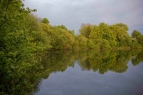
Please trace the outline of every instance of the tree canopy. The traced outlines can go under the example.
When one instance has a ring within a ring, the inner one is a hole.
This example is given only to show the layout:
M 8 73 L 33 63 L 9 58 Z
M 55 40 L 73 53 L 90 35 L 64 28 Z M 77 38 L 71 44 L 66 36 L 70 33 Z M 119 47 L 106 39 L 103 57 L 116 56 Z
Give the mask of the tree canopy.
M 142 34 L 138 31 L 136 30 L 135 29 L 132 33 L 132 37 L 135 38 L 136 38 Z
M 43 18 L 41 21 L 41 23 L 49 24 L 49 20 L 47 18 Z
M 26 8 L 22 2 L 22 0 L 0 0 L 0 72 L 1 78 L 0 82 L 5 84 L 4 85 L 0 85 L 0 89 L 3 89 L 0 93 L 2 95 L 26 95 L 33 91 L 34 85 L 40 80 L 36 79 L 42 76 L 40 70 L 43 70 L 46 74 L 47 72 L 44 68 L 43 62 L 41 60 L 43 56 L 39 57 L 44 50 L 64 50 L 62 51 L 69 50 L 73 51 L 75 50 L 82 51 L 91 49 L 96 50 L 102 51 L 112 49 L 139 49 L 143 47 L 143 36 L 138 30 L 134 30 L 131 37 L 128 33 L 128 28 L 127 24 L 119 23 L 111 25 L 106 24 L 103 22 L 98 25 L 83 24 L 79 30 L 80 34 L 79 35 L 75 35 L 73 30 L 68 30 L 67 26 L 61 25 L 55 26 L 51 25 L 47 18 L 40 19 L 33 14 L 31 14 L 37 10 L 35 9 Z M 94 72 L 98 69 L 101 74 L 105 73 L 108 69 L 117 72 L 124 72 L 127 68 L 125 61 L 127 60 L 115 58 L 115 56 L 109 56 L 109 60 L 107 60 L 108 52 L 103 54 L 101 55 L 103 56 L 96 59 L 94 58 L 97 54 L 92 57 L 89 56 L 85 57 L 79 56 L 80 65 L 81 65 L 83 69 L 88 69 L 93 68 Z M 56 64 L 63 65 L 62 63 L 65 62 L 70 61 L 70 65 L 73 61 L 65 58 L 61 60 L 62 56 L 55 53 L 58 57 L 51 57 L 51 59 L 46 58 L 52 62 L 59 58 L 60 62 Z M 122 61 L 121 65 L 112 64 L 112 65 L 108 64 L 107 67 L 105 64 L 101 64 L 101 61 L 108 63 L 112 62 L 114 63 L 118 63 Z M 138 64 L 138 59 L 133 60 L 134 65 Z M 87 63 L 91 63 L 88 67 L 84 67 Z M 67 65 L 64 68 L 60 67 L 59 69 L 64 72 L 64 69 Z M 117 57 L 120 56 L 121 52 L 118 54 L 114 53 Z M 101 69 L 101 65 L 107 68 Z M 141 53 L 139 57 L 141 59 L 142 55 Z M 21 89 L 23 85 L 26 88 Z M 124 68 L 120 71 L 120 67 Z M 60 66 L 55 66 L 56 69 Z M 21 82 L 22 86 L 18 84 Z M 128 56 L 125 53 L 124 56 Z M 53 71 L 50 67 L 50 71 Z M 50 65 L 49 67 L 54 65 Z

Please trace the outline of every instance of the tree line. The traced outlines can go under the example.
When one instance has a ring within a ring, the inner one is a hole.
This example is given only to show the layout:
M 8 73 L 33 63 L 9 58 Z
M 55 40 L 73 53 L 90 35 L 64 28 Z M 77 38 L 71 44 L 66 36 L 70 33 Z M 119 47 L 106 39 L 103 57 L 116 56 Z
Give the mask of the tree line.
M 133 31 L 132 36 L 129 36 L 128 29 L 127 25 L 120 23 L 113 25 L 108 25 L 104 23 L 100 23 L 97 27 L 97 25 L 83 24 L 79 31 L 81 33 L 75 36 L 74 31 L 67 29 L 64 25 L 60 25 L 56 26 L 51 25 L 47 18 L 43 18 L 41 19 L 32 14 L 37 9 L 30 9 L 25 7 L 21 0 L 0 0 L 0 77 L 1 75 L 0 81 L 1 85 L 0 86 L 0 90 L 1 88 L 0 94 L 5 95 L 25 95 L 33 91 L 36 84 L 38 84 L 42 71 L 44 67 L 41 61 L 42 57 L 40 53 L 45 50 L 89 50 L 87 49 L 99 50 L 119 48 L 141 48 L 143 45 L 143 35 L 137 30 Z M 72 58 L 70 61 L 68 58 L 58 61 L 60 65 L 63 61 L 71 63 L 73 62 Z M 48 61 L 49 59 L 52 63 L 52 59 L 58 58 L 62 57 L 60 53 L 58 57 L 51 57 L 53 58 L 48 57 Z M 85 61 L 89 61 L 95 63 L 96 60 L 93 59 Z M 138 60 L 134 58 L 133 62 L 138 64 Z M 67 65 L 66 64 L 64 68 L 62 66 L 60 70 L 64 70 Z M 50 71 L 46 69 L 45 73 Z M 81 60 L 80 61 L 81 63 L 85 63 Z M 89 68 L 95 67 L 94 65 Z M 106 58 L 105 61 L 109 61 Z M 55 71 L 52 68 L 51 71 Z M 54 68 L 59 68 L 58 66 Z M 103 74 L 106 70 L 102 72 Z M 138 56 L 141 58 L 143 57 Z M 83 57 L 80 58 L 83 59 Z M 84 65 L 83 68 L 84 70 Z M 96 72 L 96 67 L 95 70 Z
M 94 49 L 98 50 L 111 49 L 138 49 L 142 48 L 143 44 L 143 36 L 139 31 L 135 30 L 133 31 L 131 37 L 128 33 L 128 27 L 126 24 L 120 23 L 110 25 L 103 23 L 103 22 L 98 25 L 84 24 L 83 23 L 81 27 L 79 30 L 79 34 L 77 35 L 75 35 L 73 30 L 68 30 L 64 25 L 52 26 L 47 18 L 40 19 L 33 15 L 34 14 L 29 14 L 28 18 L 30 23 L 28 24 L 29 28 L 31 28 L 32 37 L 34 38 L 34 43 L 36 43 L 36 46 L 39 46 L 44 49 L 51 50 L 85 50 Z
M 73 30 L 69 30 L 63 25 L 54 26 L 50 24 L 49 20 L 46 18 L 41 19 L 32 14 L 32 12 L 36 11 L 36 9 L 32 10 L 28 8 L 25 8 L 24 5 L 21 0 L 5 0 L 0 1 L 1 4 L 0 9 L 0 39 L 0 44 L 1 54 L 7 53 L 7 55 L 9 50 L 12 56 L 13 54 L 15 57 L 19 57 L 21 51 L 23 51 L 27 54 L 29 53 L 47 49 L 48 50 L 67 49 L 80 50 L 97 49 L 101 50 L 102 49 L 107 49 L 128 48 L 142 48 L 143 44 L 143 36 L 139 31 L 135 30 L 132 32 L 132 36 L 131 37 L 128 33 L 128 27 L 126 24 L 120 23 L 115 24 L 111 25 L 106 24 L 103 22 L 98 25 L 84 24 L 83 23 L 81 27 L 79 30 L 80 35 L 75 35 Z

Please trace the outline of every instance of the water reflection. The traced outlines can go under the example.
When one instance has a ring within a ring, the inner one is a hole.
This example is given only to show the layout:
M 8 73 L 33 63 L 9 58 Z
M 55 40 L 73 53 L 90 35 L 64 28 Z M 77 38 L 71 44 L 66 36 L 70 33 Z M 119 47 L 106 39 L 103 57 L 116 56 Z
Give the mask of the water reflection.
M 40 58 L 35 55 L 34 55 L 29 58 L 24 59 L 24 58 L 18 61 L 15 61 L 18 59 L 14 58 L 12 58 L 14 59 L 10 61 L 12 63 L 9 63 L 9 60 L 8 58 L 7 60 L 5 56 L 5 58 L 8 62 L 5 61 L 5 63 L 0 62 L 0 95 L 29 95 L 33 94 L 30 92 L 34 92 L 37 91 L 39 82 L 42 77 L 41 76 L 40 67 L 43 66 L 39 63 L 31 61 L 36 58 L 37 60 Z M 0 59 L 2 59 L 1 57 Z
M 43 78 L 48 78 L 49 74 L 53 72 L 61 72 L 65 71 L 68 66 L 74 67 L 75 64 L 73 63 L 76 61 L 78 61 L 78 64 L 84 72 L 85 69 L 86 71 L 93 70 L 94 72 L 98 72 L 97 71 L 101 74 L 103 74 L 109 71 L 115 72 L 117 73 L 121 73 L 125 72 L 128 68 L 128 62 L 131 58 L 132 62 L 132 64 L 135 65 L 139 64 L 142 60 L 143 62 L 143 51 L 137 51 L 133 50 L 135 51 L 106 51 L 102 52 L 96 51 L 50 51 L 43 55 L 42 64 L 46 72 Z
M 95 95 L 95 93 L 98 95 L 107 95 L 106 93 L 101 93 L 103 92 L 110 92 L 110 94 L 108 93 L 108 95 L 132 95 L 130 94 L 140 95 L 143 91 L 138 89 L 134 89 L 139 86 L 141 90 L 143 87 L 142 81 L 143 77 L 141 75 L 143 74 L 139 71 L 142 67 L 131 72 L 133 70 L 127 70 L 130 68 L 129 65 L 130 61 L 133 66 L 136 66 L 143 62 L 143 51 L 136 50 L 128 51 L 124 50 L 126 51 L 50 51 L 46 53 L 43 55 L 42 64 L 44 68 L 43 72 L 44 70 L 43 76 L 44 82 L 42 82 L 42 86 L 39 86 L 40 90 L 41 91 L 34 92 L 38 95 L 42 95 L 46 94 L 53 95 Z M 125 74 L 123 73 L 127 71 L 131 71 Z M 115 72 L 114 74 L 109 72 Z M 85 71 L 87 72 L 82 72 Z
M 125 52 L 119 51 L 118 52 L 112 51 L 107 51 L 109 52 L 96 53 L 92 54 L 94 55 L 89 57 L 88 55 L 89 55 L 91 54 L 87 54 L 87 56 L 85 59 L 79 58 L 79 65 L 81 66 L 82 70 L 92 70 L 96 72 L 97 71 L 99 71 L 100 74 L 104 74 L 106 72 L 110 70 L 111 71 L 118 72 L 116 73 L 121 73 L 126 71 L 128 67 L 127 64 L 129 60 L 131 55 L 129 51 L 123 51 Z
M 44 79 L 48 78 L 49 74 L 53 72 L 64 72 L 68 66 L 72 66 L 74 62 L 75 58 L 75 57 L 72 53 L 72 51 L 48 51 L 47 53 L 42 56 L 42 60 L 41 64 L 42 64 L 44 68 L 43 71 L 44 71 L 43 73 L 43 77 Z
M 141 62 L 143 62 L 143 51 L 142 51 L 137 54 L 135 55 L 137 56 L 132 56 L 132 64 L 135 66 L 139 64 Z
M 105 50 L 107 51 L 47 51 L 43 53 L 36 55 L 42 57 L 41 62 L 36 64 L 30 65 L 26 64 L 26 65 L 21 63 L 24 61 L 22 61 L 16 64 L 17 67 L 15 68 L 11 68 L 9 65 L 3 64 L 3 68 L 0 68 L 0 74 L 1 76 L 0 81 L 0 85 L 1 93 L 0 94 L 9 95 L 30 95 L 35 93 L 38 92 L 40 86 L 39 86 L 42 79 L 48 79 L 48 78 L 51 73 L 58 72 L 63 72 L 68 68 L 66 67 L 70 67 L 74 68 L 75 66 L 75 60 L 80 67 L 82 71 L 90 71 L 99 72 L 99 74 L 104 74 L 110 71 L 118 73 L 122 73 L 128 70 L 128 63 L 131 58 L 131 61 L 134 66 L 135 66 L 143 62 L 143 51 L 136 50 L 128 51 L 109 51 Z M 29 61 L 31 61 L 32 62 L 33 61 L 29 59 Z

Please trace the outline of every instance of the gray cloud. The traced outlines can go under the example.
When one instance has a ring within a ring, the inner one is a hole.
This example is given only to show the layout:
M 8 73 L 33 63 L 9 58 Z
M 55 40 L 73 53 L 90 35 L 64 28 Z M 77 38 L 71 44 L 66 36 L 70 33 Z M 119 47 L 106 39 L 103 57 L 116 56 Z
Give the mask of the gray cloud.
M 44 17 L 48 18 L 51 24 L 54 25 L 61 25 L 61 24 L 65 25 L 68 29 L 75 30 L 76 34 L 82 23 L 86 23 L 97 24 L 97 26 L 100 22 L 104 22 L 109 24 L 113 24 L 121 22 L 127 24 L 130 30 L 129 29 L 130 34 L 134 29 L 136 29 L 143 33 L 143 27 L 142 29 L 143 23 L 143 1 L 141 0 L 25 0 L 24 2 L 25 6 L 32 8 L 36 8 L 38 10 L 35 14 L 39 15 L 38 16 L 43 18 Z

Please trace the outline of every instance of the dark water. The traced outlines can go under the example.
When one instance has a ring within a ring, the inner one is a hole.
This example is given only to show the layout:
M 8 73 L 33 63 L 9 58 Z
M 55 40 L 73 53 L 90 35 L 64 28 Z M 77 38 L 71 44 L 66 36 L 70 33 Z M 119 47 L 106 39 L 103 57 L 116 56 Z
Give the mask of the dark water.
M 17 62 L 14 60 L 9 61 L 6 63 L 0 63 L 0 95 L 143 95 L 143 51 L 139 50 L 133 50 L 113 51 L 106 50 L 102 51 L 50 51 L 46 51 L 43 53 L 38 53 L 26 60 L 20 60 Z M 33 61 L 34 57 L 35 58 L 40 61 Z
M 62 53 L 56 52 L 52 52 L 48 54 L 47 53 L 47 57 L 43 58 L 43 62 L 44 66 L 47 70 L 47 72 L 45 72 L 44 76 L 39 83 L 37 92 L 35 92 L 35 95 L 143 95 L 143 52 L 125 51 L 115 51 L 97 52 L 92 51 L 88 52 L 73 52 L 75 53 L 69 52 L 71 53 L 63 52 Z

